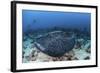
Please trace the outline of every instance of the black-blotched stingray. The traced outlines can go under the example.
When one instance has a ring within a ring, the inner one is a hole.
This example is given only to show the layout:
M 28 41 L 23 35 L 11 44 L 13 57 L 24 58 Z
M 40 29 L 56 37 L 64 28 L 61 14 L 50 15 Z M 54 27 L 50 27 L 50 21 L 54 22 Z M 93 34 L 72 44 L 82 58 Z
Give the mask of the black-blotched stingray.
M 37 38 L 35 42 L 36 43 L 34 43 L 37 48 L 38 49 L 44 53 L 50 56 L 55 57 L 59 57 L 63 56 L 66 52 L 68 52 L 72 50 L 75 44 L 75 35 L 71 33 L 67 33 L 62 31 L 53 31 L 55 32 L 50 32 L 47 34 Z

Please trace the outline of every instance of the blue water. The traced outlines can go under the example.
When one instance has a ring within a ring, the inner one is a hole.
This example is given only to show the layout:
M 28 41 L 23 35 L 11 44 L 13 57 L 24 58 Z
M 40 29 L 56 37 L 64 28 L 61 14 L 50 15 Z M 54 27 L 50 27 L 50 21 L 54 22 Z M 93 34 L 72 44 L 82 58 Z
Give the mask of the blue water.
M 22 12 L 22 16 L 23 30 L 25 32 L 30 29 L 35 30 L 43 29 L 55 27 L 60 27 L 68 29 L 68 28 L 71 29 L 77 29 L 81 31 L 85 30 L 86 31 L 88 32 L 90 29 L 91 19 L 91 15 L 90 13 L 86 13 L 72 12 L 64 12 L 50 11 L 42 11 L 28 10 L 23 10 Z

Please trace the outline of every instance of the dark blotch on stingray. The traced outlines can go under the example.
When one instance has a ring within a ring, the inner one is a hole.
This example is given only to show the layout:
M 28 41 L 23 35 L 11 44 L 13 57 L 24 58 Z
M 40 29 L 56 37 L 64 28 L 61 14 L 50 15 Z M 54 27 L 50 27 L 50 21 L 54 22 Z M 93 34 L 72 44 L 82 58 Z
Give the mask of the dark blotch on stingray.
M 38 49 L 44 53 L 50 56 L 55 57 L 59 57 L 63 56 L 66 52 L 68 52 L 73 49 L 75 42 L 75 37 L 72 33 L 68 33 L 61 31 L 56 31 L 52 32 L 49 32 L 49 33 L 45 35 L 41 35 L 43 36 L 37 38 L 35 44 L 35 45 L 37 48 Z

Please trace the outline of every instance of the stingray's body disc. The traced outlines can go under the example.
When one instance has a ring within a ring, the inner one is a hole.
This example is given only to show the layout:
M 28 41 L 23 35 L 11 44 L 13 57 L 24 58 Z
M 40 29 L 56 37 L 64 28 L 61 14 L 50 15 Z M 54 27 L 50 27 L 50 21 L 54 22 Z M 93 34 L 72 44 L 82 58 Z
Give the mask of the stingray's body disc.
M 51 32 L 46 35 L 44 35 L 36 39 L 35 45 L 37 48 L 38 49 L 44 53 L 50 56 L 54 57 L 58 57 L 62 56 L 67 52 L 68 52 L 73 49 L 75 42 L 75 37 L 71 34 L 66 34 L 65 32 L 59 31 L 55 31 L 57 32 Z

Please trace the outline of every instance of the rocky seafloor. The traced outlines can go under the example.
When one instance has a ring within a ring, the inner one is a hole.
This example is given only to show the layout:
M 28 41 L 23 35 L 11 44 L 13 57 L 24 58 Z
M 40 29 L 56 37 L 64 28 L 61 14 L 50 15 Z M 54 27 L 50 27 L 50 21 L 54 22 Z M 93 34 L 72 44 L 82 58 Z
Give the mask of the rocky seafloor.
M 33 38 L 30 38 L 34 36 L 32 35 L 28 35 L 30 36 L 23 36 L 24 41 L 23 39 L 23 45 L 22 58 L 23 58 L 22 61 L 23 63 L 27 63 L 34 62 L 32 63 L 37 62 L 42 62 L 57 61 L 65 61 L 80 60 L 89 60 L 91 56 L 91 46 L 90 48 L 91 44 L 91 40 L 89 39 L 83 38 L 79 38 L 75 39 L 76 41 L 74 48 L 70 51 L 64 54 L 63 56 L 59 57 L 53 57 L 49 56 L 46 54 L 45 54 L 36 48 L 34 44 Z

